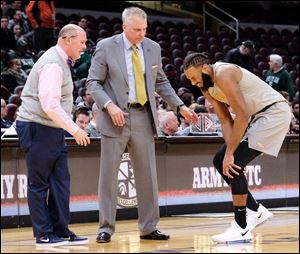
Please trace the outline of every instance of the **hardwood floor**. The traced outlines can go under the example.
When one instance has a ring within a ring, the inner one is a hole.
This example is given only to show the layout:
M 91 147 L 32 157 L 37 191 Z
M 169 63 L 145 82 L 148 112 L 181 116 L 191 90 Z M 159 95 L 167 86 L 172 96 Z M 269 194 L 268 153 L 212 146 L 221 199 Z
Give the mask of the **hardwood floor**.
M 87 236 L 90 241 L 88 245 L 80 246 L 64 246 L 37 250 L 35 246 L 35 242 L 32 236 L 32 228 L 6 229 L 1 229 L 1 253 L 26 253 L 30 252 L 45 253 L 110 253 L 131 253 L 146 252 L 163 253 L 167 252 L 186 253 L 233 253 L 237 252 L 241 253 L 299 253 L 299 211 L 297 209 L 289 211 L 273 211 L 274 215 L 270 220 L 253 231 L 253 239 L 251 243 L 243 244 L 216 244 L 211 241 L 211 236 L 223 232 L 233 219 L 232 214 L 204 214 L 181 216 L 167 217 L 161 218 L 160 222 L 158 226 L 159 230 L 170 235 L 170 240 L 166 241 L 140 240 L 138 231 L 137 220 L 117 221 L 116 228 L 116 233 L 113 235 L 110 243 L 97 244 L 95 241 L 97 234 L 97 223 L 75 224 L 70 224 L 70 229 L 80 236 Z

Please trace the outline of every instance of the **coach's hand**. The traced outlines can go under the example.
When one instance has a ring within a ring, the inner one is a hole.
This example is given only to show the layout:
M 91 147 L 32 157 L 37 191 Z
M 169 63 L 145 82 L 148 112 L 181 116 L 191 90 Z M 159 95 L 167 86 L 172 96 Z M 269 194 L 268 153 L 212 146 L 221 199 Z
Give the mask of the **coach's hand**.
M 88 146 L 86 145 L 90 144 L 90 138 L 88 137 L 86 132 L 80 128 L 78 130 L 73 136 L 76 141 L 78 145 L 84 146 Z
M 197 114 L 192 110 L 184 105 L 180 107 L 180 111 L 179 112 L 187 121 L 192 123 L 194 124 L 198 124 L 199 119 Z
M 107 106 L 107 110 L 112 120 L 113 124 L 118 126 L 121 127 L 125 125 L 125 116 L 126 116 L 129 114 L 123 111 L 116 105 L 112 102 L 110 102 Z

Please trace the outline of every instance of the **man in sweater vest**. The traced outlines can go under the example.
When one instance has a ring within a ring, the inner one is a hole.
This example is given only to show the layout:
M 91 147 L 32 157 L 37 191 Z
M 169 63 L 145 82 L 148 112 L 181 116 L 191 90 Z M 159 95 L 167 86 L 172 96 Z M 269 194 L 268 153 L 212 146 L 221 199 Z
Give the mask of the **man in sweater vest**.
M 76 236 L 68 227 L 70 216 L 69 202 L 70 196 L 70 178 L 67 160 L 67 148 L 64 135 L 64 130 L 68 131 L 74 138 L 78 145 L 88 146 L 90 141 L 85 131 L 79 128 L 71 119 L 71 113 L 73 102 L 73 85 L 69 62 L 80 58 L 80 52 L 86 49 L 86 35 L 84 30 L 76 25 L 70 24 L 63 27 L 60 32 L 57 44 L 46 51 L 35 64 L 32 69 L 22 92 L 22 102 L 17 115 L 16 128 L 19 138 L 20 148 L 25 151 L 26 155 L 28 174 L 28 204 L 31 217 L 34 235 L 37 247 L 53 247 L 63 245 L 73 245 L 86 244 L 89 239 Z

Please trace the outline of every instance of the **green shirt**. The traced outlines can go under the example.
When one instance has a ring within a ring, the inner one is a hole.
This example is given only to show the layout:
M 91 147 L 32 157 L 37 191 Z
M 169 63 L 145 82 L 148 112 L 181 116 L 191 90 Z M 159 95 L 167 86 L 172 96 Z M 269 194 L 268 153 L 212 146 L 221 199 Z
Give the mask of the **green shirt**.
M 280 91 L 285 91 L 289 93 L 290 100 L 291 98 L 292 100 L 294 93 L 293 82 L 291 77 L 289 73 L 287 71 L 283 65 L 279 71 L 275 73 L 271 70 L 269 70 L 266 72 L 265 79 L 266 83 L 267 83 L 274 89 L 279 92 Z

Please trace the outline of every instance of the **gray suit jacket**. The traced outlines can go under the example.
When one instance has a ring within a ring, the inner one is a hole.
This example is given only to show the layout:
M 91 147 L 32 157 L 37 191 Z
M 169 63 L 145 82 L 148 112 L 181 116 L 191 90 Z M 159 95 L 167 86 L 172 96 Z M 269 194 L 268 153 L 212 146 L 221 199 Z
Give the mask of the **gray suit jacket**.
M 111 100 L 124 111 L 128 111 L 128 96 L 129 92 L 128 77 L 124 51 L 124 46 L 122 33 L 102 40 L 98 42 L 96 49 L 93 55 L 88 77 L 87 82 L 87 88 L 97 104 L 100 110 L 97 120 L 97 127 L 101 134 L 112 137 L 119 137 L 123 128 L 114 125 L 108 113 L 104 108 L 105 103 Z M 179 105 L 183 103 L 176 94 L 174 90 L 171 86 L 162 68 L 161 59 L 161 50 L 159 44 L 147 38 L 145 38 L 142 44 L 145 62 L 145 73 L 146 89 L 151 109 L 154 134 L 156 131 L 156 126 L 158 126 L 158 121 L 156 105 L 154 93 L 156 91 L 170 106 L 175 112 Z

